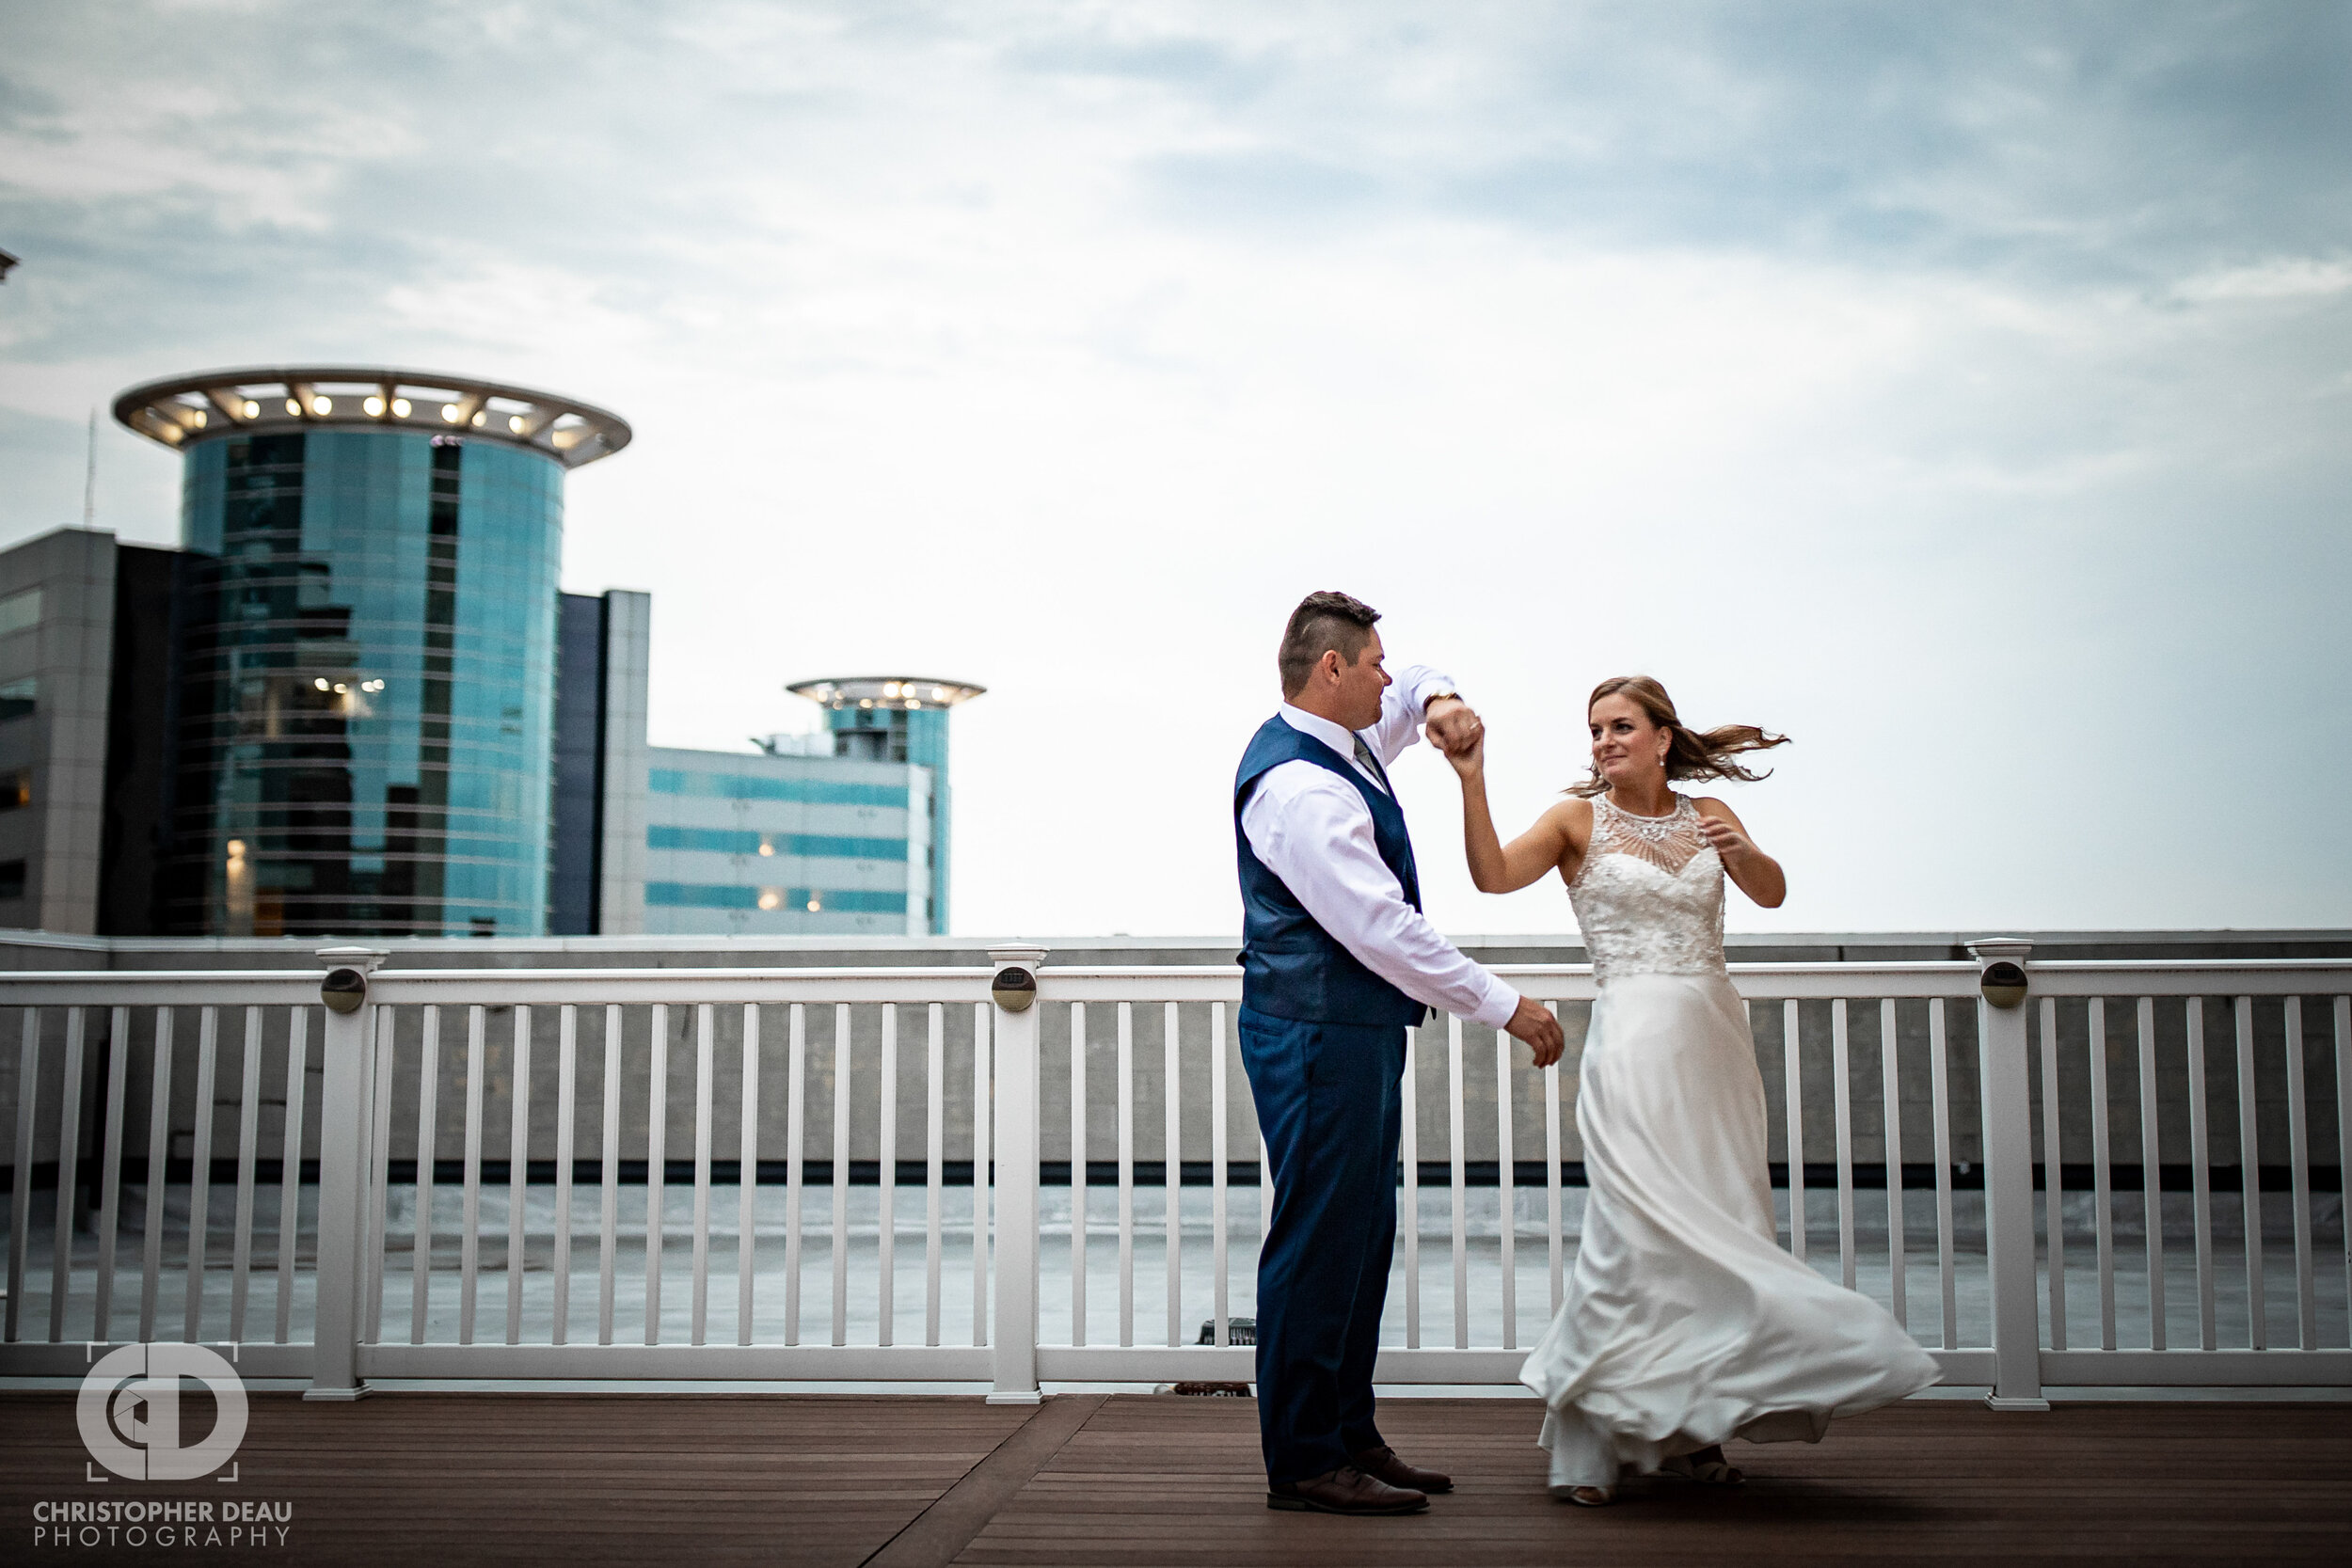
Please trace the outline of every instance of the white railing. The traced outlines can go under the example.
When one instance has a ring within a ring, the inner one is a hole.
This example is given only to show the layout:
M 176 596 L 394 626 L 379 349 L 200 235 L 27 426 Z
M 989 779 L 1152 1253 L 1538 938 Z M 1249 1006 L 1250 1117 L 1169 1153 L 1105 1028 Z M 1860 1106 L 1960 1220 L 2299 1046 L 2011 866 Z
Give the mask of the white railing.
M 313 1398 L 355 1398 L 368 1378 L 532 1377 L 988 1382 L 1000 1401 L 1034 1400 L 1041 1382 L 1244 1381 L 1263 1205 L 1263 1153 L 1232 1030 L 1240 979 L 1230 968 L 1053 968 L 1041 948 L 999 948 L 989 970 L 392 971 L 358 948 L 321 955 L 366 982 L 323 1008 L 319 972 L 0 975 L 0 1006 L 20 1008 L 2 1375 L 74 1374 L 104 1345 L 161 1338 L 233 1344 L 247 1374 L 308 1377 Z M 2023 943 L 1982 942 L 1972 962 L 1736 966 L 1757 1038 L 1791 1251 L 1886 1303 L 1961 1382 L 2029 1408 L 2049 1386 L 2352 1386 L 2342 1130 L 2352 1121 L 2352 962 L 2026 963 L 2027 1001 L 1989 1005 L 1982 965 L 2029 959 Z M 1379 1376 L 1386 1383 L 1507 1384 L 1560 1299 L 1582 1219 L 1574 1068 L 1593 982 L 1581 966 L 1502 970 L 1570 1025 L 1567 1061 L 1537 1074 L 1508 1038 L 1447 1020 L 1415 1032 L 1405 1069 L 1399 1243 Z

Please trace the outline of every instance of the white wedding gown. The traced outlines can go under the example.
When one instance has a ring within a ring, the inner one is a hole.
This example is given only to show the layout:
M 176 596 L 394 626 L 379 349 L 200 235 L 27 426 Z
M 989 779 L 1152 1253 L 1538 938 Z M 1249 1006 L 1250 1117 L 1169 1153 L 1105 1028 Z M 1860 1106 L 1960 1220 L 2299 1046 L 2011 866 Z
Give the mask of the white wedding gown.
M 1594 837 L 1570 894 L 1597 981 L 1576 1108 L 1589 1185 L 1582 1236 L 1562 1309 L 1525 1364 L 1521 1378 L 1549 1407 L 1538 1441 L 1550 1452 L 1552 1486 L 1605 1486 L 1727 1438 L 1819 1440 L 1832 1416 L 1855 1414 L 1899 1399 L 1938 1381 L 1939 1367 L 1876 1302 L 1825 1280 L 1779 1246 L 1769 1175 L 1764 1096 L 1743 1004 L 1729 981 L 1723 958 L 1724 869 L 1689 799 L 1663 818 L 1640 817 L 1596 798 Z

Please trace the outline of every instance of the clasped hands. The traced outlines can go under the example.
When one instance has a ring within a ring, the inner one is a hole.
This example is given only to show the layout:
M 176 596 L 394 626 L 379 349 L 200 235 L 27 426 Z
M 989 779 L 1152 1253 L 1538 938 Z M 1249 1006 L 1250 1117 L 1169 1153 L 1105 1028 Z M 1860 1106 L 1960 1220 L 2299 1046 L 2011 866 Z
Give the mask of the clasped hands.
M 1451 761 L 1474 756 L 1483 742 L 1484 723 L 1471 707 L 1457 696 L 1447 695 L 1434 698 L 1424 710 L 1425 733 L 1431 744 Z
M 1455 696 L 1441 696 L 1432 700 L 1424 710 L 1425 732 L 1430 742 L 1460 771 L 1478 766 L 1483 744 L 1484 723 L 1467 703 Z M 1549 1010 L 1522 995 L 1512 1018 L 1503 1026 L 1506 1033 L 1531 1046 L 1534 1066 L 1539 1069 L 1555 1064 L 1563 1054 L 1565 1040 L 1559 1022 Z

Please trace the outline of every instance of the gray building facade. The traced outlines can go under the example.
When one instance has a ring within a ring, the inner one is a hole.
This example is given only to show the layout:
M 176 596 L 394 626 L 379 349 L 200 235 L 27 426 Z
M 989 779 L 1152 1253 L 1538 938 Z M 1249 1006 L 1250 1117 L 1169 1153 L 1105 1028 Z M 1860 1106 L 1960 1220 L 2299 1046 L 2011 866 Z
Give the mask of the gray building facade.
M 646 695 L 649 664 L 650 596 L 641 592 L 612 591 L 602 595 L 563 594 L 560 602 L 548 916 L 548 935 L 632 935 L 643 931 L 645 853 Z
M 78 933 L 98 931 L 103 885 L 110 686 L 115 667 L 119 550 L 112 534 L 67 528 L 0 553 L 0 924 Z

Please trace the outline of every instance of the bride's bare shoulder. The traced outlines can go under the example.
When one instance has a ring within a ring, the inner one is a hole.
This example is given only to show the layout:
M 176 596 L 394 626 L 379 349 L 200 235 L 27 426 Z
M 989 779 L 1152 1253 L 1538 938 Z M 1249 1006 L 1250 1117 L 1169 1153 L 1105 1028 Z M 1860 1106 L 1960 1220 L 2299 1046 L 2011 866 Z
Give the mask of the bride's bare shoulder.
M 1588 798 L 1571 796 L 1555 803 L 1544 814 L 1544 822 L 1565 837 L 1570 846 L 1580 849 L 1589 841 L 1594 816 L 1593 803 Z

